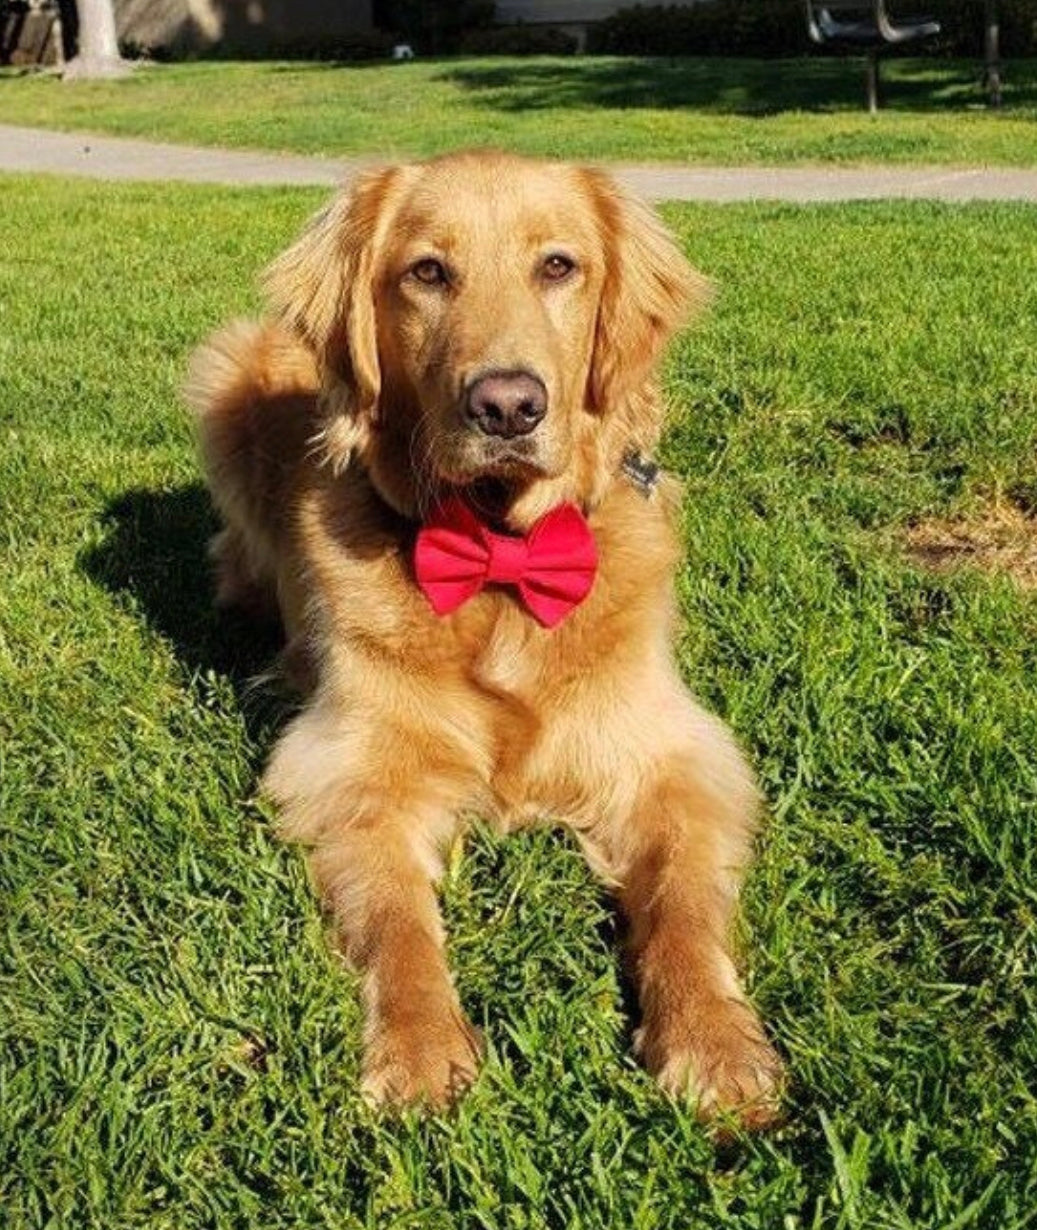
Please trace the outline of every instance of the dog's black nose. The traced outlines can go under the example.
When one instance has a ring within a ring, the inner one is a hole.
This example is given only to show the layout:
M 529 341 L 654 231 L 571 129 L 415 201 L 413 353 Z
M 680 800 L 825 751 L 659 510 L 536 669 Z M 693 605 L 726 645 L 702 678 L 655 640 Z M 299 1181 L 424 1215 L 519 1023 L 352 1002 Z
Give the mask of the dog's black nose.
M 487 435 L 510 438 L 531 433 L 545 416 L 547 409 L 547 389 L 538 378 L 526 372 L 491 372 L 475 381 L 467 390 L 466 413 L 470 424 Z

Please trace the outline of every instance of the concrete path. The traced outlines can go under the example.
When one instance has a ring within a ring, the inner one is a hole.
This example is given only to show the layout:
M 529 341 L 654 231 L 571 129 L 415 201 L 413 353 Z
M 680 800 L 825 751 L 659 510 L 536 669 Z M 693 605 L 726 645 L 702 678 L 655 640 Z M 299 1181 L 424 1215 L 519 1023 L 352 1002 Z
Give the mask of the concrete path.
M 615 175 L 648 199 L 722 201 L 759 200 L 820 201 L 899 197 L 948 200 L 1019 200 L 1037 202 L 1037 170 L 1006 168 L 819 167 L 815 166 L 727 168 L 672 165 L 623 166 L 610 164 Z M 0 125 L 0 171 L 43 172 L 89 176 L 103 179 L 200 182 L 237 185 L 336 185 L 346 180 L 362 166 L 379 160 L 345 160 L 151 143 L 143 141 Z

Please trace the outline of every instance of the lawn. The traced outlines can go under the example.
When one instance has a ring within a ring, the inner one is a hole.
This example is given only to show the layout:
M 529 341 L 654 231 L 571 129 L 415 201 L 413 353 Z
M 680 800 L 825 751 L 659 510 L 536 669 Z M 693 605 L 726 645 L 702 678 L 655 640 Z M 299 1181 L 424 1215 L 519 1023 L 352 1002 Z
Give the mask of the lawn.
M 686 1108 L 665 1101 L 629 1056 L 630 1006 L 616 971 L 614 918 L 573 845 L 548 831 L 505 840 L 478 834 L 444 886 L 453 962 L 465 1007 L 489 1039 L 489 1064 L 471 1096 L 450 1117 L 394 1122 L 365 1109 L 356 1093 L 360 1025 L 353 978 L 329 953 L 298 853 L 277 844 L 254 781 L 284 710 L 268 690 L 248 684 L 273 647 L 211 609 L 203 546 L 211 521 L 176 392 L 189 347 L 220 318 L 256 308 L 252 277 L 321 199 L 318 192 L 69 184 L 57 179 L 0 178 L 0 207 L 18 241 L 0 267 L 0 588 L 0 1218 L 6 1228 L 197 1230 L 210 1227 L 657 1230 L 955 1230 L 1032 1225 L 1037 1204 L 1037 598 L 1003 577 L 918 571 L 900 550 L 899 531 L 928 516 L 978 518 L 990 505 L 1037 508 L 1037 217 L 1031 207 L 874 203 L 839 206 L 672 206 L 666 216 L 720 291 L 710 318 L 676 345 L 665 378 L 674 413 L 662 455 L 687 480 L 680 658 L 685 677 L 740 733 L 761 776 L 770 815 L 744 901 L 747 978 L 794 1078 L 787 1122 L 777 1133 L 716 1149 Z
M 456 60 L 353 66 L 313 63 L 210 63 L 152 66 L 121 82 L 66 84 L 51 77 L 0 75 L 0 120 L 16 123 L 218 145 L 330 154 L 425 155 L 466 144 L 498 144 L 529 153 L 618 160 L 670 160 L 701 163 L 869 162 L 1033 165 L 1037 158 L 1037 60 L 1006 65 L 1006 106 L 997 113 L 985 108 L 978 63 L 896 59 L 883 66 L 887 107 L 877 118 L 864 113 L 861 64 L 830 59 L 775 61 L 704 59 L 647 60 L 587 57 L 574 59 Z

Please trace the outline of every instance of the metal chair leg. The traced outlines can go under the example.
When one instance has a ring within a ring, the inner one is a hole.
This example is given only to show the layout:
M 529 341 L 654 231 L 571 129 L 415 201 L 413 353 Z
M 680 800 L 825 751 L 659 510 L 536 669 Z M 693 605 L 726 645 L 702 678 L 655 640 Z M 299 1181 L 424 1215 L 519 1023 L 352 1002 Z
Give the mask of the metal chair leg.
M 999 108 L 1002 104 L 1002 88 L 999 43 L 999 24 L 996 0 L 986 0 L 985 7 L 984 72 L 984 86 L 988 94 L 988 99 L 990 107 Z
M 876 114 L 879 106 L 879 66 L 877 52 L 869 51 L 866 57 L 866 83 L 867 105 L 870 114 Z

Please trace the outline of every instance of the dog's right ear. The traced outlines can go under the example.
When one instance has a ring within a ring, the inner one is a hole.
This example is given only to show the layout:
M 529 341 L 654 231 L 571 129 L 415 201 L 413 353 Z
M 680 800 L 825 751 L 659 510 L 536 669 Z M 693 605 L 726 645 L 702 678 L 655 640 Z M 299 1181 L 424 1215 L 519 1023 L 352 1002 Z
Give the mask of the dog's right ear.
M 340 467 L 366 438 L 375 419 L 381 386 L 374 298 L 375 262 L 386 233 L 403 168 L 388 168 L 365 174 L 311 219 L 297 241 L 267 268 L 262 282 L 275 312 L 282 322 L 304 338 L 315 354 L 323 372 L 322 407 L 326 416 L 324 439 L 330 461 Z

